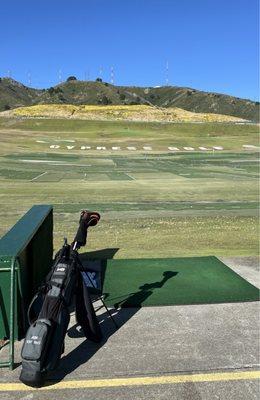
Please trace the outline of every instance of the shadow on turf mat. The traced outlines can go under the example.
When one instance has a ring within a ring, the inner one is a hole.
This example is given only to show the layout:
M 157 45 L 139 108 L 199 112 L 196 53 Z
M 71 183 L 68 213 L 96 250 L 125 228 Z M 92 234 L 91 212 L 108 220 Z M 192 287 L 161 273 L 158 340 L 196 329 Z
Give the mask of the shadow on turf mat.
M 165 258 L 141 259 L 121 259 L 107 260 L 106 272 L 103 287 L 103 294 L 106 294 L 105 301 L 108 306 L 133 307 L 185 305 L 196 304 L 205 304 L 234 302 L 259 301 L 259 289 L 254 286 L 247 281 L 214 256 L 205 256 L 203 257 L 187 257 Z M 160 279 L 166 270 L 169 273 L 179 272 L 174 274 L 174 279 Z M 149 287 L 145 284 L 149 279 L 151 283 Z M 157 288 L 160 290 L 153 290 Z
M 121 301 L 115 303 L 114 306 L 116 309 L 120 307 L 132 307 L 133 304 L 135 304 L 135 307 L 140 308 L 142 307 L 142 303 L 150 296 L 153 294 L 153 290 L 162 288 L 165 283 L 170 279 L 177 275 L 178 273 L 179 272 L 171 271 L 167 271 L 163 272 L 163 278 L 159 281 L 144 284 L 139 287 L 140 290 L 136 292 L 132 293 L 125 299 Z M 104 299 L 110 294 L 104 294 Z

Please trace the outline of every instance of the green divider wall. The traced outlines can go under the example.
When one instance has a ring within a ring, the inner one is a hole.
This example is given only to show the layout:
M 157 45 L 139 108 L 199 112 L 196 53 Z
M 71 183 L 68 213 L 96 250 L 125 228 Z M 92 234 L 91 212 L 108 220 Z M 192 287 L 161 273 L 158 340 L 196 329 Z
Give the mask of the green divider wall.
M 47 205 L 38 205 L 32 207 L 14 226 L 0 241 L 0 339 L 9 339 L 13 347 L 13 341 L 20 338 L 25 334 L 27 327 L 27 323 L 26 314 L 29 303 L 32 298 L 35 291 L 51 267 L 53 254 L 53 211 L 51 206 Z

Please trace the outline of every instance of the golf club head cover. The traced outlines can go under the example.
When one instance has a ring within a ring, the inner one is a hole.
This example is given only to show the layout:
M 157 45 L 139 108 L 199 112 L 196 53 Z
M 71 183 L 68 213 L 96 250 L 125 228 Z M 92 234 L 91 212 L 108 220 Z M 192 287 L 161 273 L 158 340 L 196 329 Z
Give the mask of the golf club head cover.
M 86 245 L 87 234 L 87 230 L 89 226 L 93 226 L 97 225 L 97 224 L 100 219 L 100 214 L 96 212 L 92 212 L 87 210 L 83 210 L 81 213 L 79 223 L 79 227 L 74 240 L 79 246 L 83 246 Z

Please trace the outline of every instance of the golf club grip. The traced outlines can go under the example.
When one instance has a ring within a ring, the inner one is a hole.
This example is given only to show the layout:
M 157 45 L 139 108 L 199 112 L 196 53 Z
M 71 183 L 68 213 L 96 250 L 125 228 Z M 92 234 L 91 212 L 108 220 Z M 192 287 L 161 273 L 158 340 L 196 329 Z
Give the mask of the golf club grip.
M 74 241 L 75 243 L 76 241 L 79 245 L 84 246 L 86 243 L 87 234 L 87 230 L 88 226 L 84 220 L 81 220 L 79 224 L 79 225 Z

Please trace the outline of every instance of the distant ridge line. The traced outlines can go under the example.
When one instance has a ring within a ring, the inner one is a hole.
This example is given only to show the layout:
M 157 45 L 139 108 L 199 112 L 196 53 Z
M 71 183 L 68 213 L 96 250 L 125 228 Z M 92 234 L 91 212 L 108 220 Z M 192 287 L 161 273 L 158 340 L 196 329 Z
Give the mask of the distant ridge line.
M 173 86 L 150 87 L 116 86 L 106 82 L 70 80 L 46 89 L 35 89 L 24 85 L 10 78 L 0 78 L 0 112 L 18 107 L 41 104 L 45 104 L 104 105 L 131 105 L 140 104 L 149 105 L 156 108 L 167 108 L 172 106 L 196 113 L 212 113 L 233 116 L 255 122 L 259 122 L 260 118 L 259 106 L 259 102 L 239 98 L 220 93 L 206 92 L 190 88 Z

